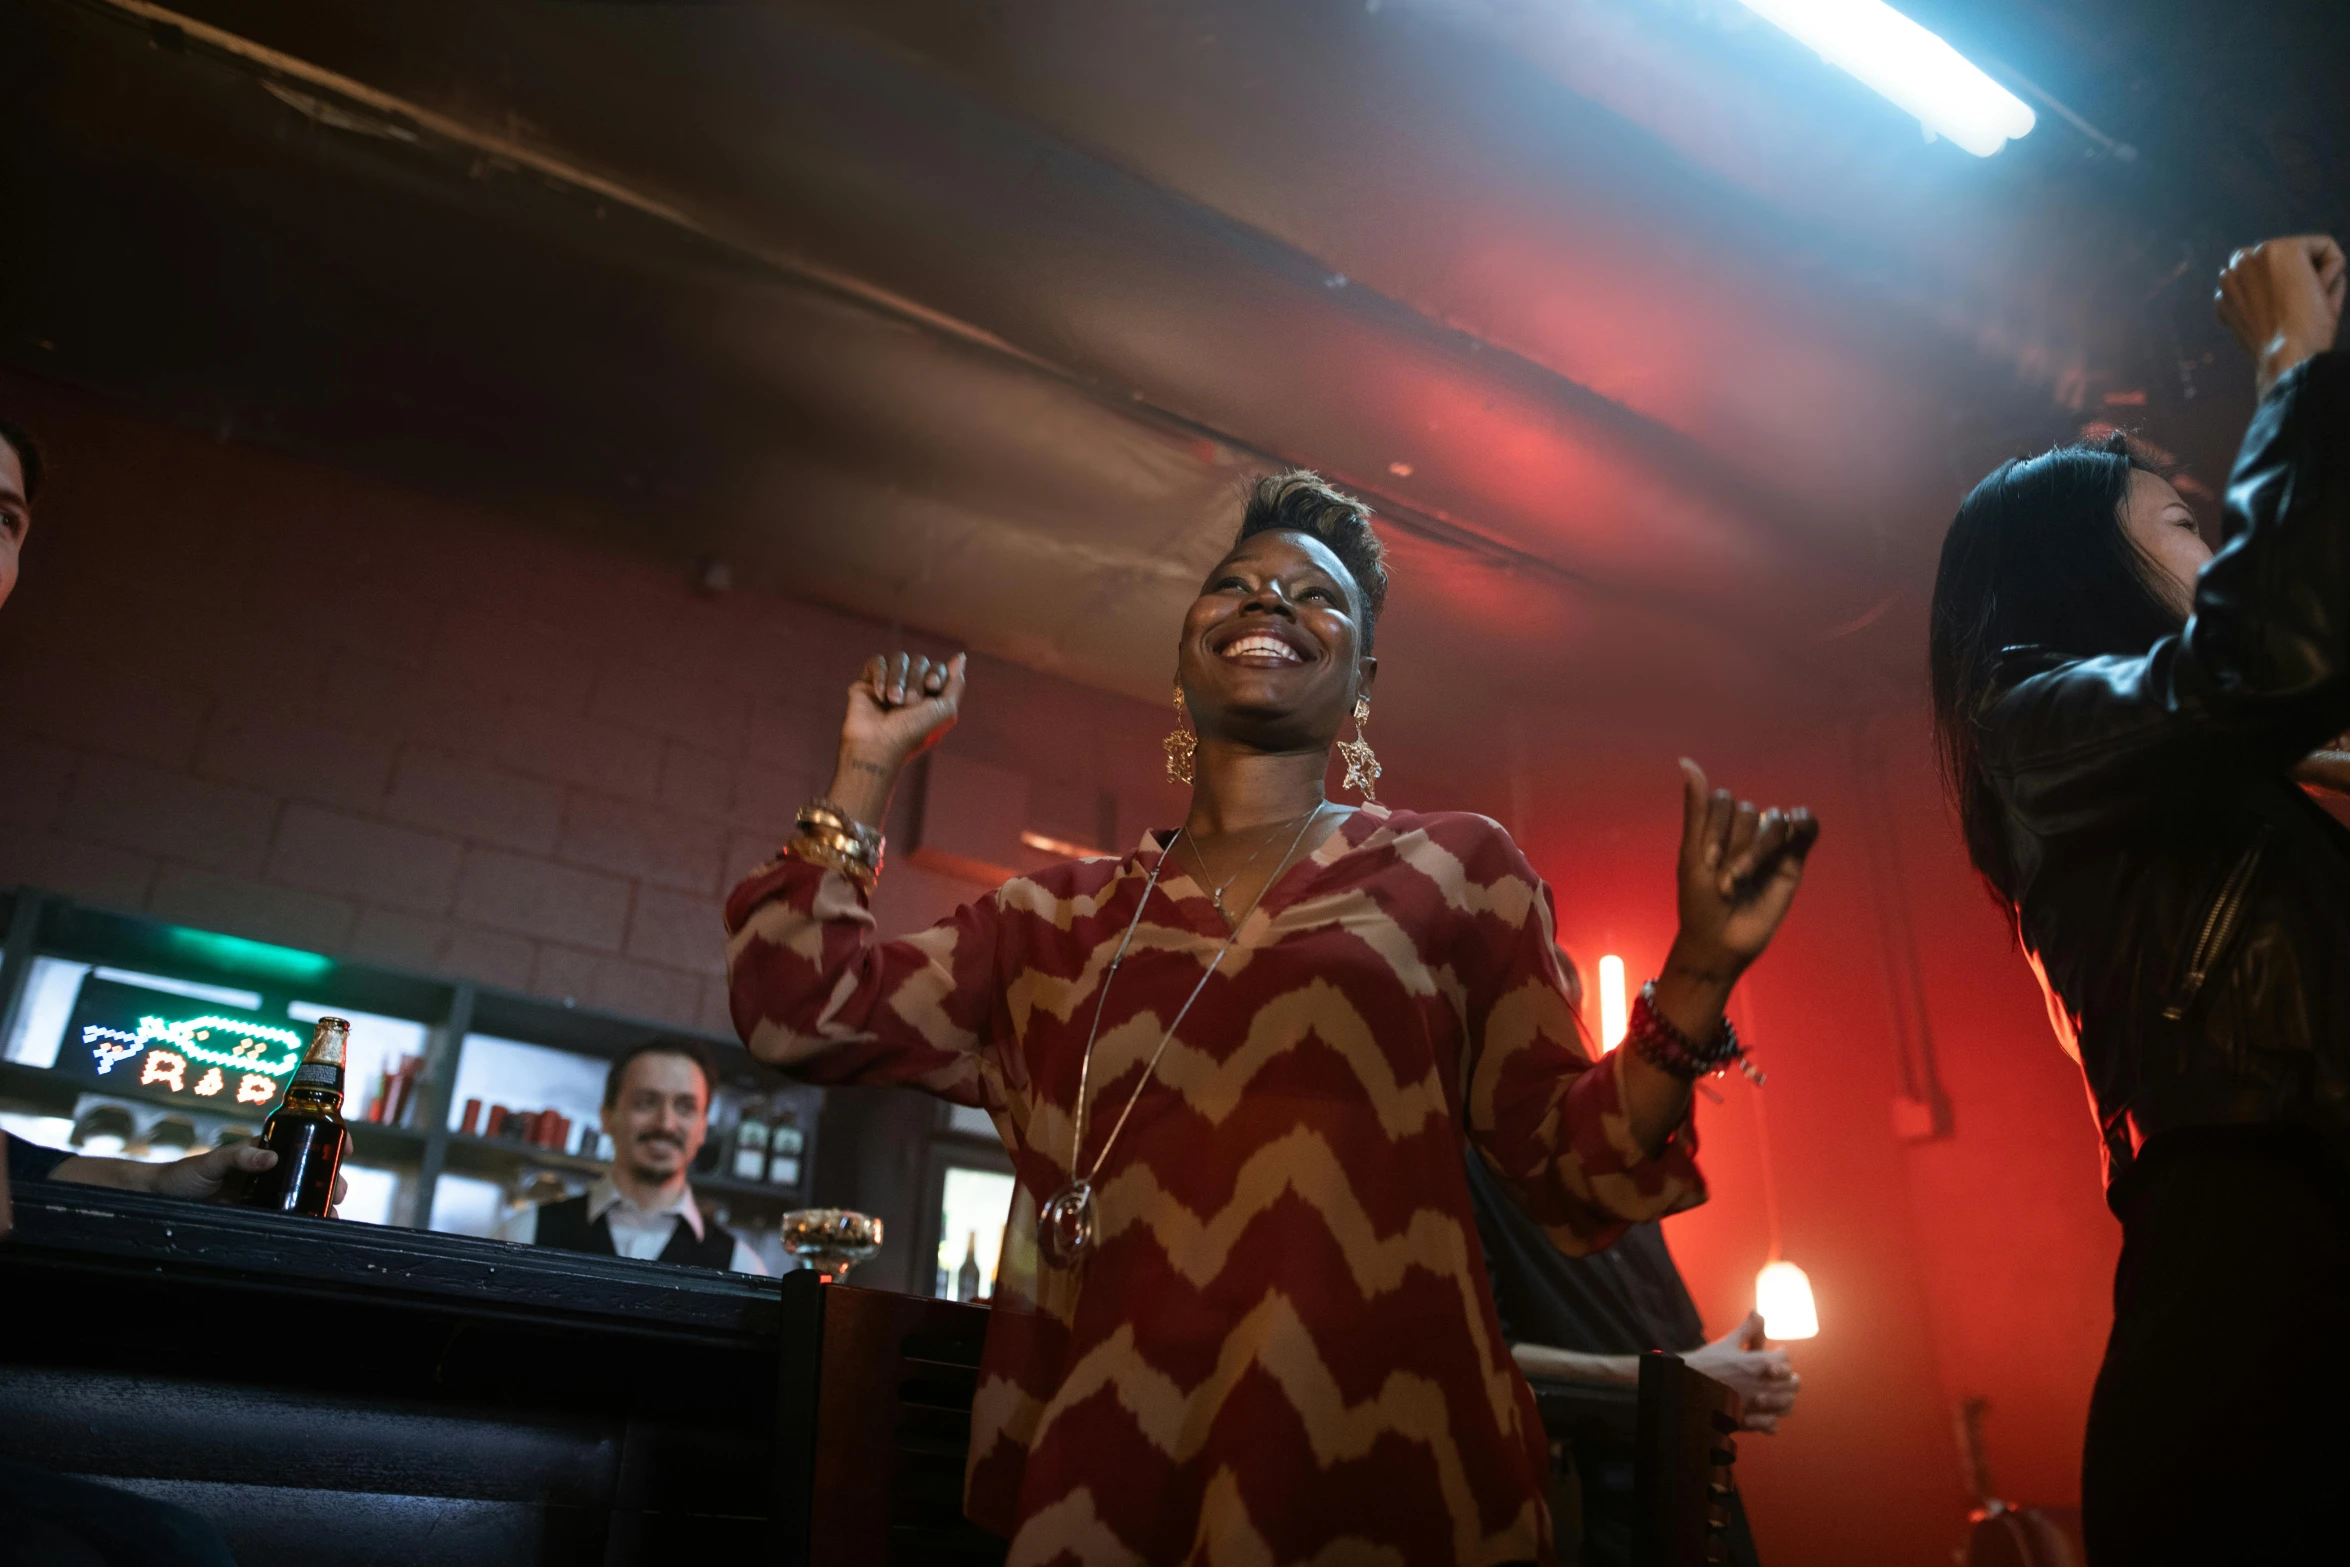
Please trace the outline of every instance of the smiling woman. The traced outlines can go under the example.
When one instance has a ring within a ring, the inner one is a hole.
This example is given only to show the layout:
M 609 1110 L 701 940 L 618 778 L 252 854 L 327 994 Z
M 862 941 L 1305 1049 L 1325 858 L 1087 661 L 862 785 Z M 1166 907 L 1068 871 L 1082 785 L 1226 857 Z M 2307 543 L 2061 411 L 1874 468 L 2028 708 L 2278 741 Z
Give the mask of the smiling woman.
M 1175 697 L 1195 722 L 1187 815 L 1127 853 L 1018 877 L 917 937 L 878 943 L 865 900 L 881 865 L 878 826 L 903 765 L 952 726 L 964 695 L 965 662 L 877 657 L 852 688 L 832 795 L 807 807 L 788 850 L 737 888 L 727 908 L 733 1017 L 754 1054 L 816 1080 L 911 1084 L 991 1112 L 1016 1171 L 972 1429 L 965 1504 L 974 1520 L 1011 1538 L 1014 1563 L 1357 1560 L 1480 1563 L 1551 1560 L 1547 1443 L 1496 1320 L 1474 1236 L 1463 1140 L 1562 1248 L 1605 1247 L 1626 1225 L 1702 1201 L 1687 1120 L 1691 1081 L 1736 1056 L 1722 1004 L 1789 908 L 1815 828 L 1808 816 L 1737 805 L 1685 762 L 1679 940 L 1642 1006 L 1641 1045 L 1592 1066 L 1555 952 L 1549 892 L 1499 825 L 1481 816 L 1332 803 L 1322 788 L 1341 725 L 1366 717 L 1386 574 L 1367 510 L 1307 473 L 1258 483 L 1232 548 L 1208 575 L 1179 629 Z M 1349 775 L 1376 773 L 1358 731 Z

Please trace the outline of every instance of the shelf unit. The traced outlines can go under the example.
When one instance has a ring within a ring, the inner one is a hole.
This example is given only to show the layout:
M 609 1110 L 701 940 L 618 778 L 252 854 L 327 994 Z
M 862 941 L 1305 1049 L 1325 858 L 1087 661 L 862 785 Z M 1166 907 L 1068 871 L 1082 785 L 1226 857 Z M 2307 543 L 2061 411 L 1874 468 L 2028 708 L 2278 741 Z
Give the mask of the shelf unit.
M 469 1136 L 451 1129 L 450 1097 L 465 1037 L 481 1033 L 608 1060 L 656 1035 L 700 1041 L 716 1065 L 719 1094 L 763 1094 L 792 1102 L 806 1138 L 801 1183 L 792 1187 L 744 1183 L 697 1170 L 692 1179 L 696 1193 L 754 1207 L 762 1220 L 806 1203 L 816 1185 L 822 1090 L 793 1083 L 753 1059 L 738 1041 L 494 987 L 335 958 L 89 907 L 43 889 L 22 886 L 0 890 L 0 919 L 8 933 L 0 957 L 0 1040 L 13 1036 L 36 958 L 55 958 L 258 992 L 263 1010 L 280 1015 L 297 1001 L 409 1019 L 428 1029 L 422 1080 L 404 1126 L 352 1120 L 354 1162 L 393 1168 L 406 1177 L 404 1203 L 393 1222 L 413 1228 L 428 1228 L 436 1190 L 444 1172 L 508 1180 L 526 1167 L 592 1175 L 602 1163 L 512 1141 Z M 0 1108 L 66 1115 L 91 1084 L 53 1069 L 0 1061 Z M 158 1103 L 131 1087 L 107 1097 Z

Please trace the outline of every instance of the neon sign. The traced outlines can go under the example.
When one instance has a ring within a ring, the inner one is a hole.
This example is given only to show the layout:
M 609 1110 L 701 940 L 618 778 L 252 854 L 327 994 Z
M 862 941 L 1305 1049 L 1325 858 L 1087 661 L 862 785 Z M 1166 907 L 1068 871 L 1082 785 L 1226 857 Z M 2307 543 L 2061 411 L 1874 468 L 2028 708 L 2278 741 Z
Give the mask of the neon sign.
M 218 1016 L 206 1016 L 171 1023 L 157 1016 L 141 1017 L 134 1032 L 93 1024 L 84 1025 L 82 1036 L 100 1076 L 108 1075 L 116 1064 L 152 1049 L 150 1063 L 163 1056 L 179 1061 L 183 1070 L 191 1060 L 217 1068 L 281 1078 L 291 1073 L 300 1061 L 305 1041 L 293 1030 Z M 142 1086 L 160 1080 L 153 1064 L 142 1071 Z M 271 1046 L 278 1047 L 278 1057 L 270 1058 Z
M 171 1017 L 166 1000 L 153 991 L 92 978 L 84 981 L 68 1031 L 69 1047 L 60 1056 L 59 1067 L 93 1079 L 111 1090 L 212 1102 L 222 1107 L 267 1107 L 276 1101 L 306 1049 L 306 1036 L 297 1029 L 250 1014 L 242 1015 L 212 1008 L 193 1016 Z

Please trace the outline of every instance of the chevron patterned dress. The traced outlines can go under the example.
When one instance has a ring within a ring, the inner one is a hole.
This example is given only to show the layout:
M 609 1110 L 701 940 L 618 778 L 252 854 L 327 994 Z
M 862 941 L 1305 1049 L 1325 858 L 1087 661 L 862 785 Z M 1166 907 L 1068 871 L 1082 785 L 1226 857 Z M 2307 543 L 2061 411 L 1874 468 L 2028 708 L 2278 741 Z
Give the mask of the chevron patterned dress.
M 1492 1308 L 1459 1151 L 1465 1138 L 1563 1248 L 1578 1253 L 1606 1245 L 1623 1227 L 1703 1200 L 1689 1129 L 1651 1159 L 1629 1137 L 1614 1060 L 1589 1061 L 1555 956 L 1550 893 L 1497 822 L 1469 814 L 1417 814 L 1367 805 L 1270 887 L 1172 1040 L 1097 1180 L 1098 1240 L 1075 1271 L 1045 1266 L 1035 1244 L 1037 1209 L 1069 1179 L 1074 1100 L 1103 975 L 1170 834 L 1151 834 L 1126 858 L 1072 862 L 1010 881 L 918 936 L 880 942 L 861 894 L 843 876 L 785 857 L 753 873 L 727 903 L 732 1015 L 753 1053 L 812 1081 L 913 1085 L 991 1113 L 1017 1174 L 975 1407 L 965 1498 L 970 1517 L 1011 1539 L 1012 1564 L 1485 1564 L 1550 1559 L 1547 1443 Z M 1101 1017 L 1083 1162 L 1089 1165 L 1165 1030 L 1227 934 L 1221 915 L 1175 860 L 1154 889 Z

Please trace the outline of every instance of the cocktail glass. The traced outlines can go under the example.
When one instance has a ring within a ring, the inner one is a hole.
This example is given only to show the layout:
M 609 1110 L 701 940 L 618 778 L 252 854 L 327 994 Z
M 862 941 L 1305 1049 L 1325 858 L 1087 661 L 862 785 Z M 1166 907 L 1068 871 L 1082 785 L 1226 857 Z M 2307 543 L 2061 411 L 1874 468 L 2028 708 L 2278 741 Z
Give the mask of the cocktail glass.
M 873 1257 L 882 1246 L 883 1224 L 879 1219 L 849 1210 L 822 1208 L 788 1211 L 781 1219 L 782 1248 L 818 1271 L 824 1282 L 840 1282 L 851 1267 Z

